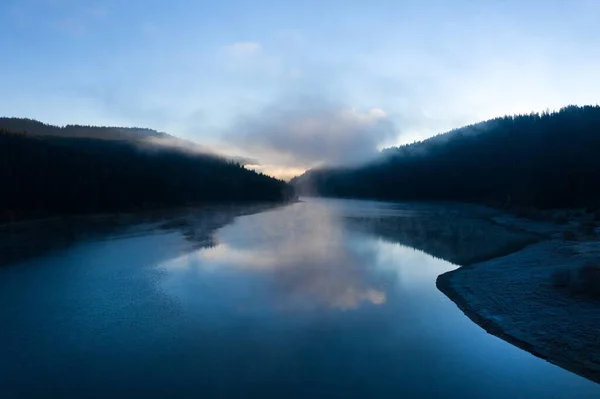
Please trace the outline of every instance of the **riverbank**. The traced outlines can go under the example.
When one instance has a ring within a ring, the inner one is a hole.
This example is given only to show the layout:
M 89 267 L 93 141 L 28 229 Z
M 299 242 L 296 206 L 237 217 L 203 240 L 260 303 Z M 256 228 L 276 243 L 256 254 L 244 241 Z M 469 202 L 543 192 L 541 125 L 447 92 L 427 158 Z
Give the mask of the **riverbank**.
M 526 220 L 505 215 L 494 220 L 498 224 L 540 234 L 544 239 L 511 254 L 466 266 L 439 276 L 436 285 L 446 295 L 472 320 L 488 332 L 554 364 L 594 381 L 600 384 L 600 301 L 573 294 L 552 284 L 553 275 L 562 270 L 575 271 L 587 264 L 600 264 L 600 243 L 596 237 L 572 234 L 572 228 L 580 222 L 562 225 Z
M 83 215 L 65 215 L 4 223 L 0 223 L 0 266 L 41 255 L 48 252 L 67 248 L 77 242 L 93 239 L 107 239 L 129 235 L 146 234 L 155 230 L 179 230 L 191 245 L 190 250 L 212 244 L 212 233 L 217 229 L 230 223 L 236 217 L 255 213 L 287 205 L 294 202 L 278 203 L 216 204 L 201 206 L 126 213 L 114 213 Z

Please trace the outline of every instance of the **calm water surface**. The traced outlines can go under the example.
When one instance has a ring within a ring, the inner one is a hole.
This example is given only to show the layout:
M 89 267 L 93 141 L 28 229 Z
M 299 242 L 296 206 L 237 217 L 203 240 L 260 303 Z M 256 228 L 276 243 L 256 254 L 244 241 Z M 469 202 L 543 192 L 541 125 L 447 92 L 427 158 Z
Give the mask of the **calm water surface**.
M 70 249 L 0 269 L 0 397 L 96 396 L 277 397 L 568 398 L 600 398 L 600 386 L 547 363 L 488 334 L 464 316 L 456 306 L 435 288 L 435 277 L 457 266 L 422 252 L 379 237 L 375 231 L 351 228 L 344 218 L 420 217 L 410 206 L 354 201 L 313 200 L 237 219 L 215 232 L 215 247 L 192 251 L 181 232 L 163 232 L 80 243 Z

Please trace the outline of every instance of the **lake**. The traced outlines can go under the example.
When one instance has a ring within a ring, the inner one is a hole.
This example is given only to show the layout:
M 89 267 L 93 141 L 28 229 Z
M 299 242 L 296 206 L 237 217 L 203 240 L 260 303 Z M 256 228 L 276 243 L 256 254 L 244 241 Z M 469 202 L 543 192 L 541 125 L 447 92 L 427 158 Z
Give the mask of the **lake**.
M 458 267 L 444 259 L 454 260 L 453 253 L 463 252 L 486 246 L 486 222 L 461 208 L 447 218 L 438 216 L 435 205 L 396 204 L 365 201 L 309 199 L 305 201 L 223 221 L 225 225 L 215 230 L 211 240 L 194 241 L 186 227 L 160 228 L 79 240 L 74 245 L 0 267 L 0 397 L 135 397 L 139 396 L 200 397 L 280 397 L 557 398 L 599 398 L 600 386 L 546 362 L 491 335 L 469 320 L 435 285 L 436 276 Z

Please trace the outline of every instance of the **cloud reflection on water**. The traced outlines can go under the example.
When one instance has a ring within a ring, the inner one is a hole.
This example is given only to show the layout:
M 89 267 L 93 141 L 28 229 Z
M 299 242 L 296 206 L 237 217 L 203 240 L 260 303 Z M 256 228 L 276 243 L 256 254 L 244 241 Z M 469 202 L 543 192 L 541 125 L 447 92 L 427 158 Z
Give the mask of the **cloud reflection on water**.
M 214 273 L 235 273 L 236 279 L 253 279 L 258 277 L 262 283 L 261 290 L 267 289 L 274 309 L 291 311 L 312 310 L 323 308 L 346 310 L 356 309 L 364 303 L 378 305 L 386 303 L 386 292 L 374 279 L 371 267 L 377 256 L 377 248 L 363 235 L 355 235 L 343 228 L 336 209 L 320 203 L 295 204 L 292 209 L 264 213 L 257 217 L 250 216 L 238 219 L 234 225 L 223 228 L 217 235 L 218 246 L 204 249 L 174 260 L 165 265 L 172 279 L 189 279 L 186 284 L 172 282 L 171 287 L 176 286 L 181 296 L 181 289 L 194 290 L 193 286 L 200 283 L 210 284 L 209 280 Z M 220 295 L 234 294 L 232 287 L 226 285 Z

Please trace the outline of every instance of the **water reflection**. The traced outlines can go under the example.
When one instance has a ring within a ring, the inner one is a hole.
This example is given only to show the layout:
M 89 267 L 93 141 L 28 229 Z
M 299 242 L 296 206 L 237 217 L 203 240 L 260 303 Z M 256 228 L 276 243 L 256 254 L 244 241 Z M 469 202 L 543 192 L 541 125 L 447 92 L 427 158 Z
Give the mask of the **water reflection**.
M 89 397 L 91 392 L 100 397 L 302 397 L 537 398 L 597 398 L 600 392 L 599 386 L 549 364 L 490 335 L 471 322 L 435 286 L 436 276 L 457 266 L 397 242 L 414 236 L 389 234 L 389 226 L 413 226 L 423 238 L 431 231 L 431 240 L 413 240 L 417 248 L 438 253 L 476 242 L 467 236 L 456 241 L 451 234 L 435 234 L 437 223 L 399 220 L 420 218 L 429 210 L 419 206 L 351 201 L 310 201 L 240 218 L 210 235 L 212 229 L 221 226 L 230 217 L 212 213 L 180 218 L 161 231 L 76 245 L 63 252 L 0 269 L 0 397 Z M 199 243 L 211 243 L 215 246 L 188 252 Z
M 438 213 L 418 206 L 347 201 L 312 200 L 306 203 L 239 219 L 218 231 L 215 237 L 216 246 L 183 256 L 160 265 L 167 273 L 160 288 L 177 300 L 190 325 L 219 337 L 220 348 L 208 352 L 226 364 L 218 369 L 227 383 L 239 383 L 244 392 L 259 396 L 284 396 L 279 388 L 305 396 L 348 397 L 394 397 L 400 394 L 408 397 L 505 398 L 573 398 L 592 397 L 600 391 L 595 385 L 532 356 L 488 334 L 465 317 L 435 286 L 436 276 L 458 266 L 401 243 L 405 239 L 416 247 L 449 257 L 480 256 L 491 248 L 490 242 L 475 249 L 483 225 L 471 220 L 460 226 L 463 217 L 454 213 L 455 226 L 445 227 Z M 492 234 L 497 244 L 510 243 L 518 234 L 498 232 Z M 230 378 L 232 369 L 237 370 L 235 378 Z
M 234 270 L 238 273 L 258 273 L 265 279 L 273 296 L 277 298 L 273 306 L 279 310 L 310 310 L 321 307 L 345 310 L 355 309 L 364 303 L 379 305 L 386 302 L 386 293 L 378 283 L 369 267 L 377 253 L 376 247 L 364 244 L 369 239 L 363 234 L 354 234 L 340 225 L 339 210 L 324 203 L 295 204 L 292 208 L 261 214 L 259 218 L 248 217 L 231 227 L 222 229 L 217 236 L 217 245 L 180 258 L 168 263 L 164 267 L 172 271 L 177 270 L 166 283 L 169 288 L 177 287 L 178 295 L 190 298 L 192 294 L 181 291 L 194 288 L 183 284 L 176 279 L 189 279 L 190 275 L 198 272 L 198 268 L 226 273 Z M 307 206 L 311 207 L 310 212 L 305 211 Z
M 237 278 L 254 273 L 259 276 L 247 277 L 262 280 L 261 290 L 267 290 L 275 299 L 272 305 L 261 303 L 257 307 L 271 306 L 281 310 L 310 310 L 320 307 L 344 310 L 356 309 L 363 304 L 380 305 L 386 303 L 388 295 L 386 287 L 392 280 L 381 269 L 381 264 L 395 265 L 395 272 L 404 268 L 400 267 L 411 258 L 405 250 L 394 259 L 378 262 L 378 258 L 390 251 L 383 251 L 377 240 L 403 244 L 411 248 L 417 248 L 436 257 L 463 264 L 493 255 L 496 250 L 504 251 L 524 244 L 536 238 L 526 233 L 510 231 L 494 224 L 477 212 L 478 208 L 453 205 L 402 204 L 361 201 L 318 200 L 312 199 L 307 202 L 241 219 L 217 232 L 215 247 L 200 250 L 165 264 L 165 268 L 176 272 L 170 274 L 165 284 L 166 290 L 184 298 L 194 298 L 195 287 L 189 281 L 208 278 L 201 273 L 209 270 L 223 274 L 235 272 Z M 412 266 L 419 271 L 416 275 L 434 281 L 436 277 L 422 271 L 423 256 L 419 253 Z M 240 288 L 223 286 L 222 295 L 236 295 Z M 256 300 L 254 295 L 244 299 L 244 310 L 249 307 L 248 301 Z M 452 265 L 444 264 L 444 270 L 438 270 L 438 274 L 451 269 Z
M 528 232 L 508 229 L 493 222 L 491 218 L 494 214 L 493 210 L 476 207 L 471 208 L 457 204 L 437 205 L 411 204 L 412 214 L 388 214 L 384 217 L 377 217 L 352 214 L 344 216 L 343 220 L 347 228 L 360 231 L 383 238 L 391 242 L 397 242 L 410 247 L 419 249 L 430 255 L 443 259 L 455 264 L 466 265 L 513 252 L 533 242 L 539 240 L 539 236 Z

